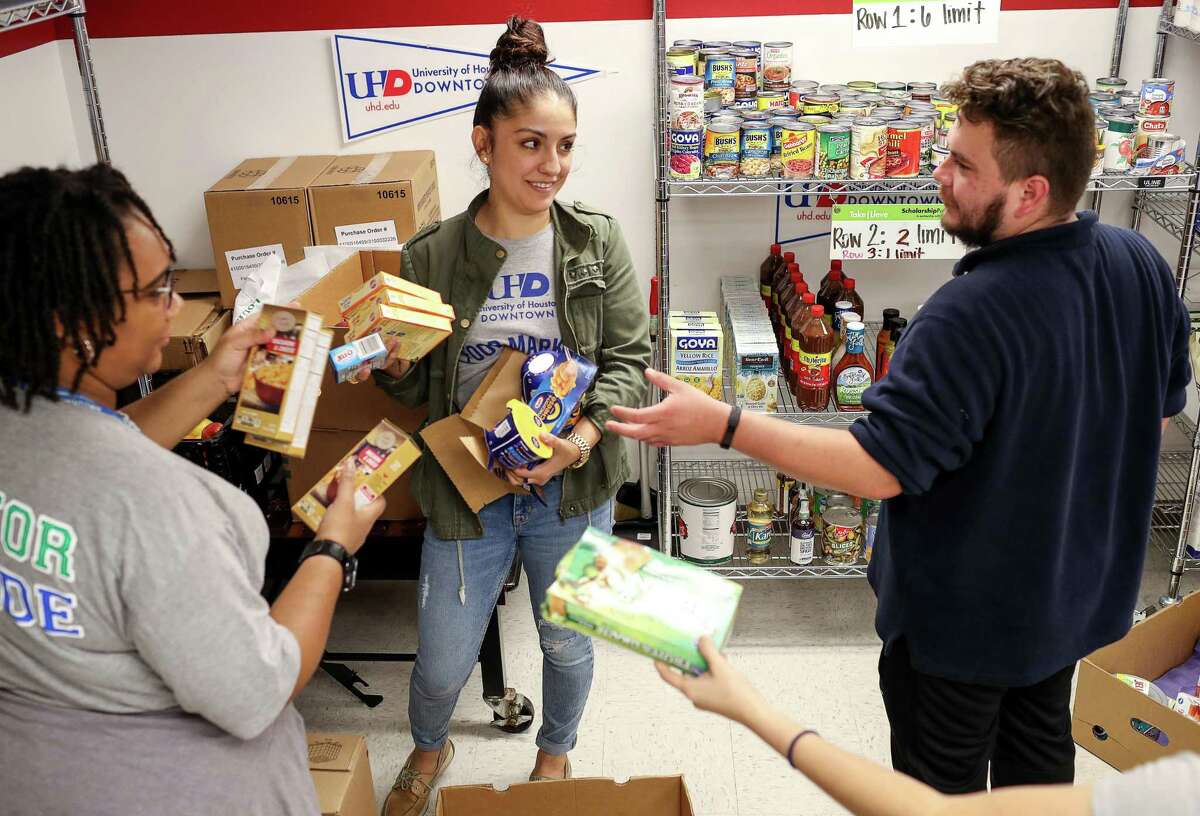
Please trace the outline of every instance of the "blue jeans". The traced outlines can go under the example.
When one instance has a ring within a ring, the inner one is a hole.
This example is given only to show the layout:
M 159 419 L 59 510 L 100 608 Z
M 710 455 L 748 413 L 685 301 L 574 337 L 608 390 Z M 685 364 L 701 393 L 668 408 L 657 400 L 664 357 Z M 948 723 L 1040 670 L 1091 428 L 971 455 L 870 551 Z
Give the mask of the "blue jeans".
M 412 735 L 417 748 L 426 751 L 440 750 L 448 736 L 449 723 L 460 693 L 476 663 L 484 633 L 517 551 L 526 572 L 543 658 L 543 721 L 535 743 L 546 754 L 561 755 L 573 750 L 592 681 L 593 651 L 590 637 L 543 621 L 539 609 L 561 557 L 576 543 L 588 525 L 612 531 L 612 500 L 591 512 L 563 520 L 559 517 L 562 477 L 551 480 L 544 488 L 545 507 L 533 496 L 507 495 L 482 508 L 483 538 L 461 541 L 466 602 L 460 602 L 459 542 L 440 539 L 427 527 L 423 544 L 418 597 L 419 644 L 410 689 L 409 716 Z

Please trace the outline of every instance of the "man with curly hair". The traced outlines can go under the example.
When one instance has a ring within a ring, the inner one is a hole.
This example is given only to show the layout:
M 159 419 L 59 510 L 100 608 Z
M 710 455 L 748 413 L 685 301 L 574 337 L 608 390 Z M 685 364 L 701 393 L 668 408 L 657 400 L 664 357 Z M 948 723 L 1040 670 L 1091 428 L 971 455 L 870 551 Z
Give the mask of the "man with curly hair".
M 1089 179 L 1095 152 L 1093 117 L 1083 77 L 1054 59 L 978 61 L 942 91 L 960 106 L 947 160 L 935 174 L 945 206 L 943 227 L 973 247 L 909 325 L 886 376 L 863 395 L 870 414 L 845 431 L 796 425 L 741 412 L 653 371 L 646 376 L 669 396 L 653 408 L 615 409 L 612 430 L 655 444 L 723 443 L 809 483 L 884 500 L 869 577 L 879 601 L 875 626 L 883 642 L 879 679 L 889 717 L 893 766 L 945 793 L 966 793 L 991 786 L 1071 782 L 1075 772 L 1069 700 L 1076 660 L 1126 634 L 1138 598 L 1163 427 L 1186 403 L 1188 318 L 1167 264 L 1146 239 L 1130 230 L 1099 224 L 1095 213 L 1074 211 Z

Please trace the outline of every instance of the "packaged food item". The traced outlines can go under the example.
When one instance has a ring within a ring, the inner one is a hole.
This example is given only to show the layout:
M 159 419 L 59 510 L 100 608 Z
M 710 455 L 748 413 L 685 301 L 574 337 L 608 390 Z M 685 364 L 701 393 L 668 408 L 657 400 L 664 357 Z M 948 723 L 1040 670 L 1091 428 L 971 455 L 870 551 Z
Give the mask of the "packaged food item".
M 360 339 L 352 341 L 330 351 L 330 361 L 334 369 L 335 381 L 339 383 L 345 382 L 364 366 L 370 366 L 372 370 L 384 368 L 387 357 L 387 349 L 379 334 L 372 334 Z
M 1139 112 L 1146 115 L 1157 116 L 1170 116 L 1173 102 L 1175 85 L 1174 80 L 1165 78 L 1152 78 L 1142 80 L 1139 103 Z
M 669 49 L 666 54 L 667 70 L 670 76 L 680 76 L 695 75 L 698 58 L 698 48 L 677 46 Z
M 672 377 L 688 383 L 717 399 L 722 399 L 723 381 L 722 369 L 723 355 L 723 331 L 718 324 L 702 327 L 669 329 L 670 345 L 669 373 Z
M 399 340 L 400 344 L 398 352 L 399 359 L 416 360 L 421 358 L 452 334 L 452 321 L 446 318 L 412 310 L 377 303 L 371 309 L 366 320 L 359 323 L 356 331 L 348 332 L 347 337 L 351 339 L 376 333 Z
M 864 532 L 863 537 L 864 541 L 863 552 L 864 560 L 869 564 L 872 559 L 879 518 L 879 509 L 875 508 L 865 515 L 863 523 L 864 527 Z
M 741 130 L 740 125 L 710 124 L 705 132 L 704 153 L 704 175 L 710 178 L 725 179 L 735 178 L 739 169 L 741 140 L 740 136 Z
M 297 517 L 314 531 L 318 529 L 327 509 L 337 496 L 338 484 L 335 477 L 344 462 L 350 459 L 355 465 L 354 498 L 357 507 L 364 506 L 383 494 L 420 456 L 420 450 L 406 433 L 384 419 L 374 428 L 308 492 L 292 508 Z
M 731 632 L 742 590 L 741 586 L 710 571 L 670 557 L 649 548 L 588 528 L 578 543 L 563 557 L 556 570 L 556 581 L 549 587 L 541 610 L 544 620 L 607 640 L 699 676 L 709 667 L 696 646 L 700 636 L 709 635 L 719 649 L 724 646 Z
M 1104 146 L 1103 168 L 1104 172 L 1121 173 L 1127 172 L 1132 168 L 1135 133 L 1137 125 L 1136 120 L 1131 117 L 1113 117 L 1108 120 L 1103 142 Z
M 816 531 L 809 509 L 809 503 L 807 498 L 800 498 L 790 526 L 790 560 L 795 564 L 803 566 L 810 564 L 814 556 Z
M 339 312 L 344 316 L 367 300 L 379 297 L 384 289 L 390 289 L 402 294 L 411 295 L 440 303 L 441 299 L 440 293 L 402 278 L 386 273 L 381 272 L 374 275 L 355 290 L 342 298 L 339 302 Z
M 558 349 L 529 356 L 522 366 L 522 396 L 550 434 L 561 436 L 570 433 L 580 416 L 583 397 L 596 377 L 597 364 L 561 345 Z
M 889 123 L 887 133 L 886 176 L 891 177 L 906 178 L 915 177 L 919 174 L 921 167 L 922 125 L 907 119 Z
M 725 53 L 707 53 L 703 50 L 701 54 L 705 59 L 705 86 L 719 91 L 723 105 L 732 104 L 735 98 L 736 59 L 733 55 Z
M 1200 697 L 1184 692 L 1180 692 L 1177 696 L 1174 702 L 1173 709 L 1184 716 L 1196 722 L 1200 723 Z
M 1139 692 L 1149 697 L 1156 702 L 1168 708 L 1172 707 L 1173 701 L 1152 682 L 1144 678 L 1128 674 L 1118 673 L 1114 675 L 1117 679 Z
M 739 175 L 744 178 L 764 178 L 770 175 L 771 142 L 771 126 L 765 122 L 745 121 L 741 127 L 741 143 L 739 169 Z
M 322 315 L 298 309 L 266 305 L 259 316 L 260 328 L 273 331 L 274 335 L 266 344 L 251 351 L 234 416 L 233 429 L 284 442 L 291 440 L 303 408 L 310 413 L 315 409 L 315 398 L 310 403 L 306 398 L 309 369 L 313 364 L 322 326 Z
M 884 120 L 872 116 L 867 118 L 857 120 L 852 126 L 851 139 L 850 177 L 856 179 L 882 178 L 886 175 L 888 127 Z
M 778 382 L 780 367 L 778 346 L 771 334 L 764 332 L 755 333 L 752 328 L 740 328 L 738 324 L 731 324 L 733 361 L 731 374 L 735 379 L 735 392 L 737 404 L 748 410 L 774 414 L 778 408 Z
M 321 390 L 327 358 L 333 339 L 333 330 L 321 329 L 318 333 L 317 343 L 313 350 L 313 361 L 309 369 L 304 390 L 303 404 L 296 422 L 295 429 L 290 439 L 283 440 L 247 433 L 244 439 L 246 444 L 264 448 L 291 458 L 305 458 L 316 406 Z
M 669 174 L 672 179 L 681 180 L 694 180 L 700 178 L 703 165 L 704 131 L 700 129 L 692 130 L 681 130 L 671 129 L 671 153 L 669 161 Z
M 747 561 L 755 566 L 769 563 L 771 546 L 773 539 L 773 515 L 766 488 L 756 488 L 746 508 L 746 547 Z
M 831 124 L 817 127 L 816 177 L 824 179 L 844 179 L 849 177 L 851 127 L 846 125 Z
M 854 508 L 833 506 L 822 515 L 823 525 L 823 552 L 827 565 L 846 565 L 855 563 L 860 556 L 862 543 L 862 517 Z
M 704 101 L 704 83 L 702 78 L 689 75 L 671 77 L 670 86 L 670 120 L 672 128 L 678 130 L 697 130 L 703 127 Z
M 1182 139 L 1176 138 L 1171 134 L 1164 134 L 1156 139 L 1151 139 L 1151 155 L 1147 172 L 1151 175 L 1171 175 L 1180 173 L 1184 166 L 1186 142 Z
M 349 336 L 354 337 L 366 336 L 364 330 L 372 321 L 375 305 L 385 305 L 420 312 L 453 321 L 455 314 L 451 305 L 410 294 L 402 293 L 390 288 L 383 288 L 342 314 L 349 328 Z
M 708 565 L 728 562 L 733 556 L 737 502 L 737 487 L 729 480 L 712 477 L 698 477 L 683 481 L 679 487 L 677 498 L 678 513 L 677 526 L 680 539 L 680 556 L 686 560 Z
M 813 125 L 803 122 L 796 122 L 795 124 L 782 127 L 780 133 L 782 139 L 781 152 L 782 176 L 787 179 L 807 179 L 813 176 L 816 163 L 816 129 Z
M 534 465 L 543 460 L 551 458 L 553 451 L 540 437 L 548 429 L 530 406 L 521 400 L 513 399 L 506 402 L 507 414 L 492 430 L 485 431 L 485 442 L 488 452 L 488 469 L 494 471 L 524 468 Z
M 762 48 L 763 78 L 764 84 L 782 83 L 786 86 L 791 80 L 793 53 L 793 43 L 785 41 L 765 42 Z

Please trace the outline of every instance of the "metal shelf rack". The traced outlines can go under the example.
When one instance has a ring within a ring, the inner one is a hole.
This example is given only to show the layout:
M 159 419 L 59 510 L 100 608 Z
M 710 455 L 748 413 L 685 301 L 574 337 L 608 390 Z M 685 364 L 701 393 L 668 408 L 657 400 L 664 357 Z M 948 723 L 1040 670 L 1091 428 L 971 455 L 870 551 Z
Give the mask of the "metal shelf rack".
M 63 16 L 83 12 L 83 0 L 41 0 L 37 2 L 30 2 L 26 0 L 0 0 L 0 31 L 10 30 Z

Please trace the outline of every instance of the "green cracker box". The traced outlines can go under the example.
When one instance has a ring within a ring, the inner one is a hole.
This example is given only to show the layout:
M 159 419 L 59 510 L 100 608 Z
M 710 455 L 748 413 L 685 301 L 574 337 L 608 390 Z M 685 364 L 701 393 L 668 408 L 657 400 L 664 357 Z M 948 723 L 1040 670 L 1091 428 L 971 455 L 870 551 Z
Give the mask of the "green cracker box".
M 545 620 L 593 636 L 598 636 L 698 676 L 709 669 L 696 644 L 702 635 L 709 635 L 720 649 L 730 634 L 743 587 L 704 569 L 667 556 L 639 544 L 622 540 L 589 527 L 576 545 L 563 557 L 556 569 L 556 580 L 549 588 L 541 610 Z

